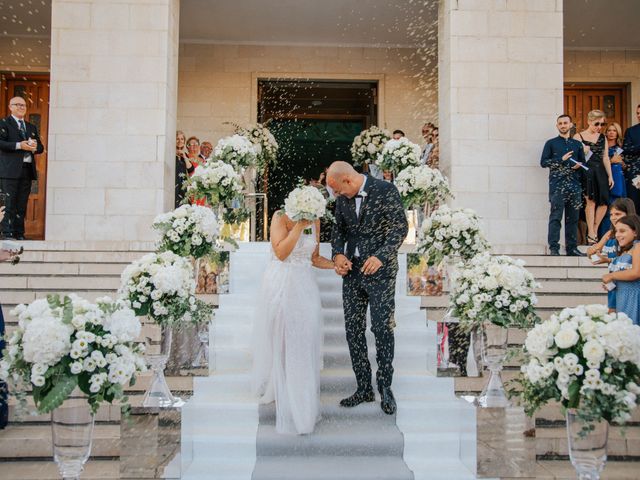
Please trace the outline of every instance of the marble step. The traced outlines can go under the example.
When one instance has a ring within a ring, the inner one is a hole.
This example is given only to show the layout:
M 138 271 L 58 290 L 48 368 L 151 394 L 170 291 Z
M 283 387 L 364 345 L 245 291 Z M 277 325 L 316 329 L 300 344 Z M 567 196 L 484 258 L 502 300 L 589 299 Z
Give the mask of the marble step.
M 538 291 L 538 300 L 537 309 L 551 308 L 560 310 L 566 307 L 575 306 L 583 304 L 598 304 L 606 303 L 606 292 L 602 291 L 602 293 L 596 294 L 589 293 L 581 294 L 576 293 L 572 294 L 566 294 L 562 293 L 556 294 L 544 294 Z M 448 296 L 423 296 L 421 306 L 427 308 L 446 308 L 449 304 Z
M 0 276 L 7 275 L 25 275 L 29 276 L 33 275 L 37 276 L 50 275 L 81 275 L 120 276 L 120 275 L 128 263 L 62 263 L 56 262 L 52 263 L 44 262 L 26 262 L 22 260 L 16 266 L 8 263 L 0 263 Z
M 52 459 L 51 460 L 31 461 L 20 460 L 20 461 L 3 460 L 0 467 L 2 474 L 2 480 L 58 480 L 60 476 L 58 468 Z M 84 470 L 81 476 L 82 480 L 116 480 L 120 479 L 120 464 L 119 460 L 101 460 L 91 459 L 84 465 Z
M 315 455 L 310 457 L 303 457 L 291 456 L 270 458 L 266 457 L 259 458 L 253 473 L 253 479 L 260 480 L 400 480 L 413 480 L 414 477 L 400 456 L 377 457 L 365 456 L 321 456 Z
M 120 287 L 121 281 L 119 276 L 101 276 L 89 275 L 59 276 L 54 275 L 50 276 L 14 276 L 0 277 L 0 285 L 2 290 L 9 291 L 22 289 L 35 290 L 111 290 L 115 291 Z
M 32 250 L 30 241 L 24 243 L 25 250 L 21 256 L 21 261 L 30 262 L 59 263 L 122 263 L 127 264 L 145 255 L 149 251 L 99 251 L 61 250 Z

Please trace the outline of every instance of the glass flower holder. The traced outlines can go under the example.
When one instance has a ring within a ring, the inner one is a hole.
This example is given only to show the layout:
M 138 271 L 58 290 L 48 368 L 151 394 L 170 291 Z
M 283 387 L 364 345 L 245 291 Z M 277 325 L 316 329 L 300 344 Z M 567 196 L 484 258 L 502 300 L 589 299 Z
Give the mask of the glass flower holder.
M 52 420 L 51 424 L 52 432 L 53 458 L 58 466 L 61 477 L 66 480 L 78 480 L 90 455 L 92 444 L 92 438 L 94 426 L 94 416 L 91 412 L 87 398 L 72 398 L 68 399 L 59 407 L 52 411 Z
M 501 376 L 504 361 L 506 357 L 507 351 L 508 329 L 494 324 L 490 321 L 483 321 L 480 331 L 480 337 L 481 355 L 483 363 L 490 371 L 490 377 L 482 392 L 476 401 L 478 405 L 485 408 L 496 407 L 500 408 L 510 406 L 511 404 L 507 397 Z
M 602 420 L 589 427 L 584 424 L 578 417 L 575 409 L 569 409 L 566 413 L 566 424 L 570 459 L 579 480 L 598 480 L 607 460 L 608 424 L 607 420 Z
M 192 367 L 197 368 L 207 368 L 209 365 L 209 324 L 202 324 L 197 326 L 197 336 L 199 343 L 198 350 L 196 354 L 192 363 Z
M 162 326 L 160 329 L 160 338 L 158 342 L 147 336 L 146 339 L 146 359 L 153 375 L 152 380 L 143 400 L 143 407 L 175 407 L 183 404 L 182 400 L 178 397 L 173 396 L 166 381 L 164 373 L 171 351 L 172 335 L 172 328 L 167 326 Z

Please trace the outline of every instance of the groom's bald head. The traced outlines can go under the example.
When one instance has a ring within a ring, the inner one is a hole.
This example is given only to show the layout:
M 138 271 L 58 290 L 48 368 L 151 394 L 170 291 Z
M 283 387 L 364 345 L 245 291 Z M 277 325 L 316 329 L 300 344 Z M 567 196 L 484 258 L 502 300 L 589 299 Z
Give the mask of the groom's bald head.
M 363 177 L 349 163 L 342 161 L 337 161 L 332 163 L 327 171 L 327 183 L 333 190 L 336 195 L 342 195 L 351 198 L 357 194 L 363 182 Z

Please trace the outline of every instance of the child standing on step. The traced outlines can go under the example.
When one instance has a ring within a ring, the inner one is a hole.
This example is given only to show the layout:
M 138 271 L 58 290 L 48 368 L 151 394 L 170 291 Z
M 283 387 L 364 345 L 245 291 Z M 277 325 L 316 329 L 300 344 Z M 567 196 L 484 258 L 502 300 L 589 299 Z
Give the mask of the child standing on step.
M 640 218 L 636 215 L 628 215 L 618 220 L 615 228 L 618 247 L 618 254 L 611 264 L 611 272 L 604 275 L 601 279 L 605 285 L 614 282 L 616 295 L 615 302 L 617 312 L 624 313 L 631 318 L 634 324 L 640 325 Z
M 611 229 L 605 233 L 598 243 L 592 246 L 587 249 L 587 255 L 591 258 L 593 265 L 604 264 L 608 264 L 610 273 L 612 264 L 618 253 L 618 245 L 615 236 L 615 226 L 620 218 L 629 215 L 636 215 L 635 206 L 632 200 L 628 198 L 618 198 L 611 205 L 609 214 L 611 223 Z M 608 307 L 610 313 L 614 312 L 616 308 L 615 300 L 616 296 L 615 288 L 608 291 Z

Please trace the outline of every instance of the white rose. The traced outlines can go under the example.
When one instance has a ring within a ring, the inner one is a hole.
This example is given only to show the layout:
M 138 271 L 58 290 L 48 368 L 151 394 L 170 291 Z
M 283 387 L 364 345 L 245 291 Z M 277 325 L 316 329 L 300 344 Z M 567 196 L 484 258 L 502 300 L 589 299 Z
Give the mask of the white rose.
M 555 336 L 554 339 L 557 346 L 562 349 L 570 348 L 578 342 L 579 338 L 579 334 L 575 330 L 562 328 Z

